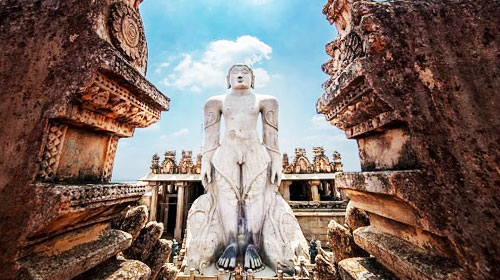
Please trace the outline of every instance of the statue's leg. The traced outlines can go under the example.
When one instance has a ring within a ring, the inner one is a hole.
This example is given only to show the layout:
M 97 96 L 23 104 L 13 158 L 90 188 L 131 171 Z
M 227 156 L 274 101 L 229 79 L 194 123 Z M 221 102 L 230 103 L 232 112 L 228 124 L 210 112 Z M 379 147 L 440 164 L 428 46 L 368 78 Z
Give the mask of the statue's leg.
M 223 253 L 219 258 L 217 264 L 219 268 L 228 269 L 234 269 L 236 266 L 237 251 L 238 252 L 236 236 L 237 234 L 238 208 L 238 200 L 236 195 L 230 182 L 229 182 L 217 173 L 216 178 L 216 189 L 217 187 L 216 195 L 220 221 L 221 221 L 225 239 L 226 247 Z
M 258 252 L 262 244 L 262 230 L 266 208 L 264 203 L 265 201 L 264 197 L 266 185 L 266 173 L 264 172 L 253 182 L 251 187 L 245 200 L 245 213 L 247 220 L 247 246 L 245 250 L 245 257 L 244 266 L 247 270 L 249 268 L 256 270 L 263 266 L 263 261 Z

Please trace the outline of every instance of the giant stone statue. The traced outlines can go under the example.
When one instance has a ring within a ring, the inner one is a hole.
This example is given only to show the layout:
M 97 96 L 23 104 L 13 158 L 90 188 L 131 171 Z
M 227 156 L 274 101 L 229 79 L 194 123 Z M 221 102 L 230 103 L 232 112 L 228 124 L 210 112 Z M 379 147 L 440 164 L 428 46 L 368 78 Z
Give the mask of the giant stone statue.
M 219 268 L 232 271 L 239 264 L 246 269 L 259 270 L 267 266 L 276 269 L 278 264 L 284 271 L 291 270 L 299 255 L 307 257 L 307 244 L 292 210 L 277 191 L 281 181 L 282 160 L 278 143 L 278 102 L 273 96 L 253 94 L 254 76 L 251 67 L 237 64 L 231 67 L 228 73 L 227 81 L 230 94 L 210 97 L 205 103 L 204 116 L 205 141 L 201 171 L 201 176 L 206 192 L 194 202 L 188 214 L 186 244 L 186 264 L 188 268 L 193 267 L 201 271 L 213 263 Z M 263 132 L 261 142 L 256 128 L 259 115 L 261 115 Z M 224 115 L 225 133 L 221 143 L 220 138 L 220 117 Z

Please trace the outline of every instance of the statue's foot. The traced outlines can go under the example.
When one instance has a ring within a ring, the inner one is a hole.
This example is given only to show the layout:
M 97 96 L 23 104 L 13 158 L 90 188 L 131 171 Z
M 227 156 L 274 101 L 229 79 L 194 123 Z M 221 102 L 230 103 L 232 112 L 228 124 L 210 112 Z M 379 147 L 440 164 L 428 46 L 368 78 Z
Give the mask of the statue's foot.
M 236 263 L 237 251 L 236 244 L 231 244 L 226 247 L 226 248 L 223 253 L 220 257 L 217 263 L 218 268 L 222 268 L 225 270 L 232 270 L 236 267 Z
M 261 258 L 258 253 L 256 247 L 251 244 L 247 246 L 247 248 L 245 254 L 244 268 L 247 269 L 257 270 L 263 267 L 263 263 Z

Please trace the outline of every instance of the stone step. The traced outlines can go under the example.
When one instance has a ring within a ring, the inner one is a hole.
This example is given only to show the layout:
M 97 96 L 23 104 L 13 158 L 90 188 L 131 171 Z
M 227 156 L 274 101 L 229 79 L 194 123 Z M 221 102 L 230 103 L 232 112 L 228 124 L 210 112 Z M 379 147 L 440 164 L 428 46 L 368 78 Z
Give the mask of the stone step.
M 377 231 L 368 226 L 357 229 L 353 233 L 355 243 L 376 258 L 376 260 L 386 267 L 391 268 L 392 272 L 399 278 L 416 280 L 445 279 L 464 279 L 462 274 L 463 272 L 457 264 L 450 260 L 444 257 L 429 253 L 418 247 L 395 236 Z
M 104 263 L 97 266 L 73 279 L 74 280 L 85 280 L 89 279 L 96 280 L 145 280 L 149 279 L 151 275 L 151 271 L 149 267 L 145 264 L 137 260 L 127 260 L 123 258 L 112 258 L 112 259 Z
M 350 258 L 342 260 L 338 264 L 339 273 L 342 280 L 396 280 L 397 278 L 390 272 L 383 267 L 377 262 L 375 258 L 369 257 L 357 257 L 355 258 Z
M 47 255 L 43 253 L 35 254 L 28 256 L 20 261 L 23 273 L 22 278 L 31 279 L 70 279 L 99 264 L 122 251 L 131 245 L 132 237 L 130 234 L 119 230 L 109 229 L 102 232 L 97 240 L 90 241 L 54 255 Z

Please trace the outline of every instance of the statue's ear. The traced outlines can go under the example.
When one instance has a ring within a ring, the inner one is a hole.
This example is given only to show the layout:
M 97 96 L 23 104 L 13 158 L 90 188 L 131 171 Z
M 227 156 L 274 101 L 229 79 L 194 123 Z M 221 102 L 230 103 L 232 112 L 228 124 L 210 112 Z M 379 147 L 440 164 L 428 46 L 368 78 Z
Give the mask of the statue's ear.
M 255 80 L 255 77 L 252 73 L 251 87 L 253 90 L 255 88 L 254 84 Z
M 227 88 L 230 89 L 231 87 L 229 74 L 226 78 L 227 84 Z

